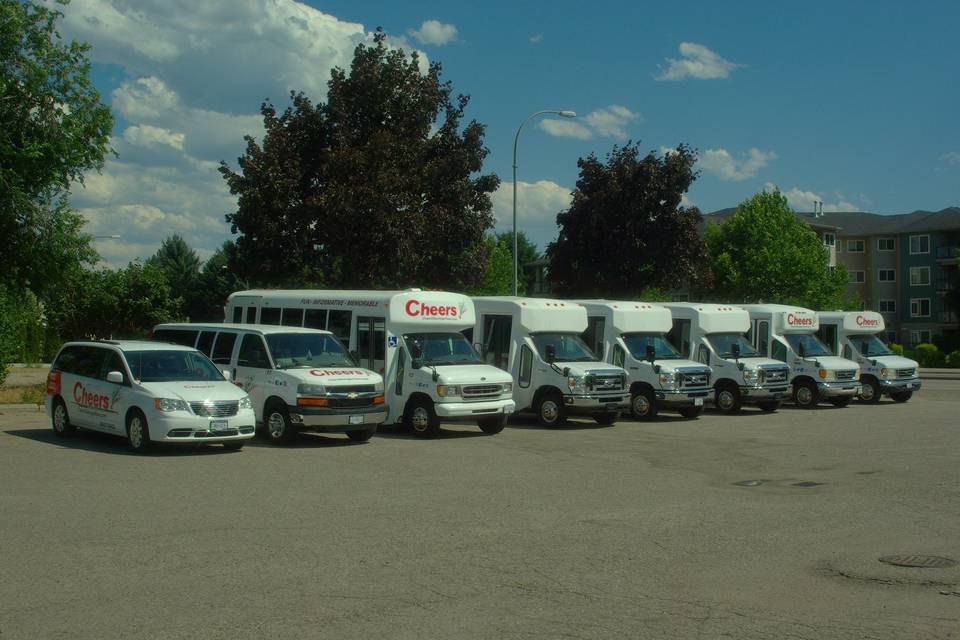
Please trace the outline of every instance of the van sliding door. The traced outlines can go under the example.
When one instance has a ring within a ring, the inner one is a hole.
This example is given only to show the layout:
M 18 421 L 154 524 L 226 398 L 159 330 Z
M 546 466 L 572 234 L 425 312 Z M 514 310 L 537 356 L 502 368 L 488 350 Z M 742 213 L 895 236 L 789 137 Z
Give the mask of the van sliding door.
M 383 373 L 385 358 L 385 317 L 358 316 L 356 322 L 357 350 L 361 365 L 373 371 Z

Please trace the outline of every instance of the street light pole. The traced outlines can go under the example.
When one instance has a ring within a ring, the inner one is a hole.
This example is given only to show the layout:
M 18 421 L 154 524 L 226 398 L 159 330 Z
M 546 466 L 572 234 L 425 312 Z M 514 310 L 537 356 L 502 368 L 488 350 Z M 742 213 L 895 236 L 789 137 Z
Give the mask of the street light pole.
M 517 220 L 517 154 L 518 142 L 521 131 L 528 121 L 537 116 L 545 114 L 554 114 L 562 116 L 560 117 L 572 118 L 576 117 L 576 112 L 569 110 L 542 110 L 529 115 L 521 124 L 516 133 L 513 149 L 513 235 L 513 295 L 518 296 L 518 243 Z

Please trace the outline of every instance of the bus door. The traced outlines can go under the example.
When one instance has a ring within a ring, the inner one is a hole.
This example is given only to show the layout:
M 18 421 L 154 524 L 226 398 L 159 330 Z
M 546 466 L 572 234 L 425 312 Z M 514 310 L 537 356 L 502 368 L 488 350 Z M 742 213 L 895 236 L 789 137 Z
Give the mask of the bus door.
M 386 338 L 385 329 L 385 317 L 359 316 L 356 319 L 356 348 L 361 366 L 384 375 Z

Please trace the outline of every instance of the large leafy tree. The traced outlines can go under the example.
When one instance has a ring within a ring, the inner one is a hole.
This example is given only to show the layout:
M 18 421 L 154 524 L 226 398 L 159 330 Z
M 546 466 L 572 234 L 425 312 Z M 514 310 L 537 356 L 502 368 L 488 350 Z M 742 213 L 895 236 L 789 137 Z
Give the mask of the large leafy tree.
M 603 163 L 594 155 L 578 160 L 580 174 L 570 208 L 556 217 L 560 230 L 557 240 L 547 247 L 546 254 L 550 261 L 549 277 L 555 292 L 564 296 L 597 296 L 631 298 L 650 287 L 704 286 L 708 270 L 706 250 L 696 228 L 702 218 L 698 208 L 681 205 L 683 196 L 697 176 L 694 167 L 697 155 L 684 144 L 662 156 L 652 152 L 642 156 L 637 143 L 615 148 Z
M 486 267 L 483 278 L 479 283 L 467 288 L 466 292 L 470 295 L 512 295 L 513 289 L 512 235 L 508 234 L 509 239 L 501 238 L 502 234 L 485 237 L 484 243 L 487 253 Z M 519 285 L 519 291 L 522 296 L 526 292 L 525 283 L 521 281 Z
M 227 297 L 233 292 L 248 288 L 246 281 L 238 277 L 230 268 L 231 261 L 235 261 L 236 246 L 232 241 L 228 240 L 212 254 L 203 266 L 199 275 L 199 289 L 204 293 L 196 302 L 191 315 L 191 319 L 197 321 L 213 321 L 222 322 L 224 318 L 224 307 Z
M 84 221 L 69 209 L 67 194 L 72 182 L 82 181 L 84 172 L 102 167 L 113 119 L 90 80 L 90 64 L 86 56 L 89 45 L 62 41 L 55 26 L 62 13 L 42 4 L 21 0 L 0 0 L 0 236 L 5 244 L 0 254 L 0 282 L 14 291 L 30 288 L 42 300 L 62 285 L 59 274 L 96 259 L 88 238 L 79 232 Z
M 180 314 L 194 320 L 198 320 L 198 312 L 205 307 L 207 292 L 203 290 L 200 280 L 201 261 L 197 254 L 179 234 L 173 234 L 163 240 L 157 252 L 147 260 L 146 264 L 162 271 L 174 294 L 183 300 L 183 307 Z
M 810 226 L 797 217 L 782 194 L 776 191 L 756 193 L 738 206 L 735 213 L 721 224 L 712 224 L 707 227 L 705 237 L 711 255 L 716 297 L 731 302 L 758 302 L 794 304 L 814 309 L 835 309 L 844 305 L 844 290 L 847 279 L 846 269 L 841 265 L 831 270 L 827 249 Z
M 333 70 L 326 103 L 313 104 L 304 94 L 292 94 L 292 105 L 281 114 L 268 102 L 261 107 L 266 131 L 261 145 L 249 137 L 237 172 L 224 163 L 221 171 L 238 200 L 238 210 L 226 217 L 237 237 L 237 255 L 232 267 L 248 278 L 264 284 L 316 284 L 347 287 L 388 287 L 414 285 L 463 288 L 478 282 L 485 272 L 484 232 L 492 226 L 490 195 L 500 183 L 494 174 L 480 174 L 487 150 L 483 145 L 484 126 L 474 121 L 462 124 L 469 97 L 453 95 L 451 83 L 441 81 L 441 66 L 434 61 L 423 74 L 416 56 L 387 48 L 384 32 L 377 31 L 372 45 L 358 45 L 349 71 Z
M 518 285 L 519 291 L 533 291 L 536 275 L 533 269 L 524 269 L 524 266 L 543 257 L 535 244 L 528 239 L 523 231 L 519 231 L 517 235 L 519 280 Z M 512 261 L 513 249 L 513 231 L 506 231 L 494 235 L 497 241 L 506 247 Z M 512 294 L 512 263 L 511 264 L 511 286 L 507 294 Z

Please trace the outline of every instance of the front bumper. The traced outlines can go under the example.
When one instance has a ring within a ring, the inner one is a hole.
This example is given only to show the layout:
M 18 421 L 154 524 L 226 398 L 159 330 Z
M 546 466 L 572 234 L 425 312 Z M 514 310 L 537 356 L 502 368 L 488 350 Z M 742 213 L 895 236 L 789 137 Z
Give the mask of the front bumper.
M 789 396 L 789 385 L 785 383 L 777 386 L 766 387 L 758 385 L 744 385 L 739 387 L 741 396 L 742 402 L 747 403 L 752 403 L 767 402 L 781 400 Z
M 496 399 L 494 400 L 467 402 L 438 402 L 434 404 L 434 409 L 437 416 L 447 421 L 468 421 L 491 416 L 514 413 L 516 408 L 515 402 L 511 399 Z
M 836 381 L 832 382 L 817 382 L 820 399 L 837 397 L 854 396 L 860 394 L 861 386 L 858 381 L 843 381 L 841 382 Z
M 922 386 L 920 377 L 910 379 L 892 380 L 879 380 L 882 395 L 894 395 L 902 393 L 919 391 Z
M 239 411 L 235 416 L 216 418 L 201 417 L 184 412 L 174 412 L 164 413 L 153 411 L 147 420 L 151 441 L 176 444 L 199 443 L 216 443 L 252 439 L 255 434 L 255 416 L 252 408 Z
M 292 423 L 299 427 L 313 430 L 335 432 L 343 432 L 359 430 L 365 430 L 383 423 L 387 417 L 387 408 L 385 404 L 354 408 L 340 408 L 332 409 L 328 408 L 288 405 L 289 415 Z
M 665 407 L 677 407 L 702 406 L 703 402 L 707 399 L 710 393 L 710 388 L 702 388 L 698 389 L 670 390 L 658 390 L 654 392 L 658 403 Z
M 629 396 L 625 393 L 613 395 L 579 395 L 565 394 L 563 397 L 565 406 L 570 413 L 585 414 L 590 414 L 619 411 L 622 408 L 629 407 Z

